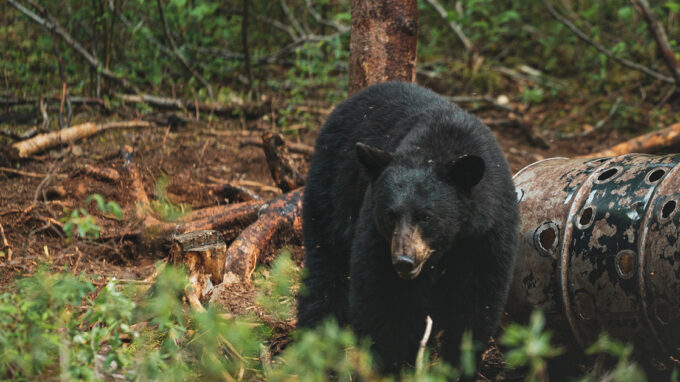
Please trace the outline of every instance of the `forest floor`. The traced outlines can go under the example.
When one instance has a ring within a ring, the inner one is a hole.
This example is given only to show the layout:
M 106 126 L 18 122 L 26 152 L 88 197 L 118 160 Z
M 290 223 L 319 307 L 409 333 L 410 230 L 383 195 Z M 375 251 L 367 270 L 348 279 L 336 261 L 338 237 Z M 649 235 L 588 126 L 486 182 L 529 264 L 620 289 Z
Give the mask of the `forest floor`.
M 152 127 L 108 131 L 73 144 L 36 155 L 27 160 L 0 164 L 21 172 L 0 171 L 0 221 L 6 237 L 5 258 L 0 260 L 0 288 L 6 289 L 14 279 L 33 271 L 41 264 L 47 264 L 54 270 L 86 275 L 97 285 L 103 285 L 112 277 L 122 280 L 143 280 L 154 273 L 156 263 L 167 258 L 165 249 L 147 245 L 135 235 L 129 235 L 139 223 L 134 217 L 135 201 L 122 154 L 123 145 L 133 146 L 135 160 L 148 195 L 161 210 L 170 206 L 179 213 L 230 202 L 213 191 L 216 184 L 241 184 L 266 200 L 277 194 L 262 148 L 243 144 L 244 140 L 260 139 L 264 131 L 282 132 L 273 122 L 277 116 L 269 114 L 255 119 L 202 119 L 171 127 L 162 124 Z M 598 131 L 590 135 L 561 140 L 542 132 L 531 132 L 517 124 L 500 124 L 490 126 L 502 147 L 514 172 L 531 163 L 548 157 L 586 154 L 623 140 L 612 131 Z M 62 229 L 62 219 L 75 208 L 85 208 L 102 225 L 102 237 L 94 240 L 75 239 L 67 240 Z M 232 313 L 258 312 L 252 285 L 235 285 L 225 290 L 217 301 Z M 98 107 L 76 109 L 72 125 L 83 122 L 125 119 L 120 116 L 167 119 L 168 112 L 153 111 L 141 116 L 132 108 L 106 115 Z M 312 145 L 331 105 L 315 105 L 305 122 L 314 128 L 299 129 L 285 135 L 288 141 Z M 104 215 L 86 198 L 96 193 L 119 204 L 125 215 L 120 221 Z M 492 108 L 471 109 L 480 118 L 490 121 L 504 119 L 507 112 Z M 114 169 L 120 176 L 120 180 L 105 179 L 85 170 L 88 165 L 98 169 Z M 301 263 L 304 250 L 298 237 L 282 245 L 290 248 L 296 262 Z M 274 347 L 282 346 L 293 323 L 280 323 L 281 343 Z M 310 157 L 303 154 L 293 154 L 304 172 Z M 243 227 L 233 227 L 231 232 L 223 232 L 226 240 L 232 240 Z M 524 114 L 524 121 L 540 117 L 531 115 L 546 109 L 533 109 Z M 488 355 L 486 363 L 500 365 L 498 356 Z M 541 135 L 543 143 L 536 143 L 535 134 Z

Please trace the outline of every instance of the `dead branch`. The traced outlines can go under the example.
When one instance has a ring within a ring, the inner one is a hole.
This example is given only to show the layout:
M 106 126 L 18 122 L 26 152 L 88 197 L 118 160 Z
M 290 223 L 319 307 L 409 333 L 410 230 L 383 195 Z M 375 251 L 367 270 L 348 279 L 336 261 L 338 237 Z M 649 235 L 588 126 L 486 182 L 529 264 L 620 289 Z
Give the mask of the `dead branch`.
M 292 11 L 289 8 L 285 0 L 280 0 L 280 4 L 283 11 L 286 16 L 290 22 L 294 29 L 298 34 L 298 35 L 303 36 L 309 33 L 303 29 L 299 22 L 296 18 Z
M 258 182 L 250 180 L 237 180 L 226 182 L 223 180 L 210 176 L 208 176 L 208 179 L 213 182 L 221 184 L 228 184 L 240 187 L 250 187 L 258 189 L 265 192 L 270 192 L 278 195 L 282 193 L 281 189 L 268 185 Z
M 225 268 L 225 279 L 233 279 L 236 275 L 242 282 L 249 282 L 256 264 L 271 247 L 277 237 L 286 231 L 292 232 L 295 236 L 300 237 L 302 228 L 301 216 L 303 189 L 301 188 L 289 193 L 284 194 L 269 201 L 263 208 L 257 221 L 248 227 L 232 242 L 227 251 L 227 260 Z
M 211 103 L 209 104 L 155 96 L 146 94 L 140 96 L 136 95 L 120 94 L 121 101 L 132 103 L 144 103 L 150 106 L 159 108 L 180 110 L 190 112 L 197 111 L 230 117 L 236 117 L 243 115 L 248 118 L 258 118 L 268 112 L 270 107 L 269 101 L 253 104 L 225 106 L 218 103 Z
M 314 147 L 306 144 L 285 141 L 285 144 L 290 152 L 297 153 L 309 156 L 313 155 L 314 151 Z M 263 147 L 262 139 L 253 138 L 244 138 L 239 141 L 239 146 L 241 147 L 250 146 Z
M 25 158 L 48 149 L 79 140 L 99 133 L 106 130 L 118 128 L 126 128 L 149 127 L 153 125 L 147 121 L 132 120 L 134 121 L 115 122 L 111 122 L 103 124 L 86 123 L 58 131 L 40 135 L 24 141 L 16 143 L 11 146 L 12 155 L 18 158 Z
M 132 90 L 136 93 L 140 92 L 138 88 L 126 79 L 115 74 L 108 69 L 93 55 L 83 46 L 77 41 L 62 27 L 38 4 L 33 0 L 26 0 L 30 5 L 39 11 L 45 18 L 41 17 L 37 14 L 27 8 L 16 0 L 7 0 L 11 5 L 32 20 L 48 31 L 58 36 L 68 45 L 84 58 L 89 65 L 98 70 L 106 77 L 118 82 L 124 87 Z
M 265 132 L 262 137 L 263 147 L 265 155 L 272 177 L 277 185 L 284 193 L 300 187 L 304 184 L 304 179 L 300 174 L 295 164 L 291 158 L 284 140 L 280 134 L 273 134 L 269 132 Z
M 665 64 L 668 68 L 675 81 L 675 85 L 680 85 L 680 68 L 674 52 L 671 47 L 667 36 L 662 24 L 655 17 L 649 7 L 647 0 L 630 0 L 644 17 L 651 32 L 654 37 Z
M 0 172 L 11 173 L 18 175 L 37 178 L 43 178 L 47 175 L 45 174 L 37 173 L 33 172 L 17 170 L 12 168 L 0 167 Z M 66 178 L 67 176 L 68 175 L 62 174 L 57 174 L 55 175 L 59 178 Z
M 13 131 L 6 128 L 0 130 L 0 135 L 7 137 L 14 140 L 23 140 L 31 138 L 42 132 L 46 132 L 50 130 L 45 130 L 40 126 L 35 126 L 22 133 L 18 133 Z
M 447 12 L 441 4 L 436 0 L 426 0 L 435 10 L 443 20 L 447 22 L 448 27 L 453 31 L 464 46 L 467 51 L 470 52 L 474 51 L 474 47 L 471 41 L 467 37 L 464 33 L 460 25 L 450 20 L 449 20 Z
M 668 149 L 680 144 L 680 123 L 676 123 L 666 128 L 636 137 L 616 145 L 606 150 L 581 156 L 581 158 L 610 157 L 631 153 L 653 153 Z
M 195 78 L 205 87 L 211 100 L 214 99 L 214 94 L 212 88 L 208 82 L 198 73 L 188 61 L 179 51 L 173 39 L 165 19 L 162 5 L 161 0 L 157 0 L 157 5 L 161 21 L 166 39 L 171 47 L 173 55 L 180 61 L 191 74 Z
M 262 198 L 256 193 L 244 187 L 227 183 L 225 184 L 217 184 L 209 185 L 209 193 L 218 197 L 222 199 L 226 199 L 231 202 L 231 201 L 242 202 L 254 200 L 262 200 Z
M 350 31 L 350 27 L 340 22 L 333 20 L 327 20 L 322 17 L 314 8 L 311 0 L 305 0 L 306 8 L 316 21 L 318 23 L 324 25 L 329 26 L 333 28 L 338 32 L 342 33 L 346 33 Z
M 4 228 L 0 222 L 0 236 L 2 239 L 2 247 L 0 247 L 1 251 L 7 251 L 6 255 L 7 255 L 6 262 L 11 262 L 12 260 L 13 255 L 13 251 L 6 237 L 5 233 Z
M 111 168 L 97 168 L 89 164 L 85 164 L 85 165 L 79 168 L 73 173 L 72 177 L 75 176 L 83 175 L 103 181 L 114 184 L 120 182 L 120 174 L 115 169 Z
M 6 97 L 0 96 L 0 106 L 12 106 L 29 105 L 33 104 L 38 105 L 40 101 L 40 98 L 28 98 Z M 95 105 L 103 107 L 107 109 L 110 108 L 106 101 L 100 98 L 90 97 L 70 97 L 70 101 L 72 105 Z M 48 103 L 61 103 L 61 96 L 54 95 L 43 97 L 43 100 Z
M 420 342 L 416 358 L 415 367 L 416 375 L 420 374 L 424 371 L 423 367 L 424 355 L 426 346 L 428 341 L 431 334 L 432 326 L 433 322 L 429 314 L 426 318 L 426 325 L 425 330 Z
M 553 17 L 564 25 L 583 41 L 589 44 L 602 53 L 611 59 L 620 64 L 627 67 L 641 72 L 659 80 L 676 85 L 674 78 L 666 76 L 647 67 L 625 59 L 616 56 L 609 50 L 596 42 L 589 37 L 575 25 L 557 12 L 547 0 L 541 0 L 545 7 Z

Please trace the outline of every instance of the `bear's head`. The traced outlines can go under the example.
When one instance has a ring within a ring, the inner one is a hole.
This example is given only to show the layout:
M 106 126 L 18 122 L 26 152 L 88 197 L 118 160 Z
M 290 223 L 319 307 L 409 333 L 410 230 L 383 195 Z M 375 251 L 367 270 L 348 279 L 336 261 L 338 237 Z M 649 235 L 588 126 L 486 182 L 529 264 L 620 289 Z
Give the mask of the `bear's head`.
M 464 155 L 451 160 L 416 160 L 409 156 L 398 155 L 358 142 L 356 148 L 357 158 L 371 179 L 372 212 L 374 221 L 379 232 L 390 245 L 392 265 L 400 277 L 407 280 L 414 280 L 425 267 L 435 270 L 445 254 L 455 254 L 455 241 L 458 234 L 470 219 L 470 204 L 475 186 L 481 181 L 485 170 L 485 161 L 478 155 Z

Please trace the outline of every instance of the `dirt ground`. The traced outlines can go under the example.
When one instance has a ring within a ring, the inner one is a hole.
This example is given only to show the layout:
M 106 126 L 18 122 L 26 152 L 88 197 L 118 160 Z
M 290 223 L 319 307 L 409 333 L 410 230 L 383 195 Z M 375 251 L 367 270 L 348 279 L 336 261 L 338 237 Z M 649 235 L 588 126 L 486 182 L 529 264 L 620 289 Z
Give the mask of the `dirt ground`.
M 133 233 L 140 223 L 134 218 L 135 198 L 130 192 L 131 181 L 123 162 L 122 149 L 124 145 L 132 146 L 145 189 L 150 198 L 165 200 L 185 209 L 195 210 L 230 202 L 211 191 L 215 184 L 251 181 L 254 186 L 246 186 L 266 200 L 276 195 L 276 191 L 256 185 L 275 187 L 262 148 L 241 143 L 248 138 L 259 139 L 264 131 L 280 131 L 272 122 L 276 116 L 270 115 L 251 120 L 217 119 L 211 122 L 190 122 L 176 126 L 159 125 L 155 127 L 109 131 L 68 146 L 42 153 L 18 163 L 7 161 L 0 166 L 22 172 L 0 171 L 0 220 L 6 239 L 5 258 L 0 259 L 0 287 L 4 288 L 18 276 L 31 272 L 40 264 L 50 264 L 56 269 L 67 269 L 75 274 L 85 274 L 102 286 L 111 276 L 121 280 L 137 280 L 146 278 L 154 272 L 155 264 L 167 257 L 166 249 L 148 245 L 148 240 Z M 502 147 L 514 172 L 531 163 L 547 157 L 584 154 L 608 146 L 621 139 L 612 133 L 603 133 L 565 140 L 557 139 L 544 132 L 539 132 L 546 144 L 537 144 L 525 127 L 509 124 L 490 126 Z M 85 207 L 103 228 L 101 238 L 96 240 L 66 240 L 60 221 L 67 213 L 78 207 Z M 252 286 L 239 284 L 224 288 L 216 302 L 235 314 L 251 311 L 263 315 L 253 301 L 254 292 Z M 126 217 L 120 222 L 99 212 L 93 203 L 86 205 L 87 197 L 95 193 L 118 203 Z M 296 130 L 297 134 L 285 136 L 288 141 L 313 145 L 316 134 L 328 114 L 322 110 L 313 114 L 311 124 L 317 128 Z M 101 115 L 99 109 L 79 108 L 72 123 L 122 118 Z M 112 169 L 120 175 L 118 182 L 98 177 L 85 170 L 88 165 L 98 169 Z M 487 108 L 473 110 L 478 117 L 489 121 L 501 119 L 506 112 Z M 294 323 L 272 322 L 272 326 L 281 333 L 281 341 L 273 347 L 282 347 Z M 487 370 L 502 369 L 499 351 L 492 351 L 485 357 Z M 297 262 L 301 263 L 304 251 L 298 238 L 293 238 L 289 243 L 281 243 L 290 247 Z M 233 227 L 222 232 L 227 240 L 233 240 L 243 227 Z M 309 157 L 302 154 L 293 154 L 304 173 Z M 167 112 L 155 111 L 145 118 L 167 119 Z M 161 178 L 169 179 L 168 188 L 157 187 Z M 127 115 L 135 115 L 135 111 L 126 111 Z

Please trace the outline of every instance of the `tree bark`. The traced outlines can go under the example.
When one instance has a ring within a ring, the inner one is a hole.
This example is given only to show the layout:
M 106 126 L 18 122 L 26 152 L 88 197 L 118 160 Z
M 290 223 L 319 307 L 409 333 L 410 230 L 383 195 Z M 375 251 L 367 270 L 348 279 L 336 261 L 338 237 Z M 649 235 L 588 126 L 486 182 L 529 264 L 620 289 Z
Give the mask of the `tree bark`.
M 350 45 L 349 93 L 350 95 L 367 86 L 378 83 L 392 80 L 397 81 L 411 82 L 415 80 L 416 70 L 417 18 L 417 0 L 386 0 L 382 1 L 362 0 L 352 0 L 352 8 L 351 15 L 352 21 Z

